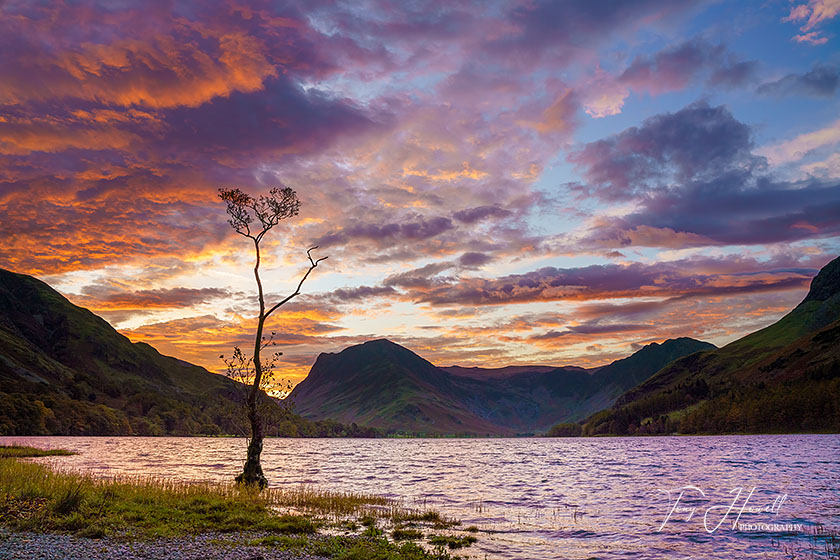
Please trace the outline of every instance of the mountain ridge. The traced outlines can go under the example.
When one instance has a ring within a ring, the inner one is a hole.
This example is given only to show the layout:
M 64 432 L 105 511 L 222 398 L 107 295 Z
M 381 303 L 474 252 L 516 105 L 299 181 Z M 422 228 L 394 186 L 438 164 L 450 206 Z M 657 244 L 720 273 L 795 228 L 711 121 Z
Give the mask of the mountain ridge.
M 386 430 L 412 433 L 478 435 L 509 435 L 543 432 L 556 422 L 580 419 L 609 404 L 625 390 L 678 356 L 714 347 L 710 344 L 690 339 L 669 340 L 643 347 L 641 358 L 631 356 L 604 367 L 588 370 L 579 367 L 515 366 L 511 368 L 460 368 L 456 366 L 438 367 L 409 350 L 386 339 L 378 339 L 344 349 L 340 352 L 320 354 L 308 376 L 294 388 L 290 396 L 299 414 L 312 419 L 332 418 L 342 422 L 360 422 Z M 481 372 L 489 372 L 487 377 L 480 377 Z

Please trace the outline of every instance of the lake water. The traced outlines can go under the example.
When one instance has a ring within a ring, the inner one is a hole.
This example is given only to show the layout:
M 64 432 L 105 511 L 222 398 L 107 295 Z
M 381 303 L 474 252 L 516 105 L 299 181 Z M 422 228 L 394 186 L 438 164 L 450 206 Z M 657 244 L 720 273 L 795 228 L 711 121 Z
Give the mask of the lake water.
M 821 543 L 808 536 L 816 523 L 840 531 L 840 435 L 750 436 L 545 439 L 272 439 L 266 440 L 262 463 L 271 485 L 312 485 L 327 489 L 380 494 L 431 507 L 481 529 L 478 542 L 468 553 L 475 558 L 529 559 L 621 559 L 828 558 Z M 103 474 L 155 475 L 189 479 L 230 481 L 242 466 L 245 440 L 216 438 L 52 437 L 4 437 L 0 443 L 18 443 L 77 451 L 77 456 L 49 459 L 57 464 Z

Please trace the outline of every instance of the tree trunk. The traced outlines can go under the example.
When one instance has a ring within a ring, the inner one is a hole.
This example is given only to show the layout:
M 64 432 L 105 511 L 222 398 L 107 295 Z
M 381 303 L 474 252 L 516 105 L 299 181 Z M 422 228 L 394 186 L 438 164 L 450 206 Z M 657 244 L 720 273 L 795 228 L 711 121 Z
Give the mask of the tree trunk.
M 246 462 L 242 473 L 235 478 L 236 482 L 251 485 L 257 485 L 261 490 L 267 486 L 267 480 L 263 473 L 260 458 L 263 447 L 263 441 L 264 437 L 262 423 L 258 413 L 257 400 L 249 397 L 248 402 L 248 415 L 251 426 L 251 437 L 248 445 Z
M 263 290 L 259 274 L 260 257 L 259 240 L 254 238 L 256 259 L 254 273 L 258 289 L 259 309 L 259 315 L 255 343 L 253 360 L 254 370 L 254 380 L 247 399 L 248 414 L 251 430 L 251 437 L 248 445 L 246 462 L 242 473 L 236 477 L 236 482 L 251 485 L 257 484 L 260 489 L 267 487 L 267 481 L 262 470 L 260 458 L 263 447 L 264 436 L 262 422 L 258 412 L 258 403 L 262 373 L 260 354 L 262 347 L 262 335 L 266 318 Z

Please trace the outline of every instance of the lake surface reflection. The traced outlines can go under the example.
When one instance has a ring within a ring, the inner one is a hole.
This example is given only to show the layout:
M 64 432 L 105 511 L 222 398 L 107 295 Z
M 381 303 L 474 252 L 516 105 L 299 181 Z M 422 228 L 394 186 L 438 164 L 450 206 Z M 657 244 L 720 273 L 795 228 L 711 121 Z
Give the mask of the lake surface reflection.
M 421 503 L 480 528 L 479 542 L 467 553 L 476 558 L 533 559 L 608 559 L 827 558 L 823 545 L 809 537 L 816 523 L 840 531 L 840 435 L 774 435 L 754 436 L 543 439 L 273 439 L 266 440 L 262 463 L 271 485 L 311 485 L 334 490 L 376 493 L 404 500 L 408 504 Z M 242 466 L 245 440 L 217 438 L 49 437 L 3 437 L 0 443 L 18 443 L 77 451 L 78 456 L 50 458 L 45 461 L 102 474 L 152 475 L 192 480 L 231 480 Z

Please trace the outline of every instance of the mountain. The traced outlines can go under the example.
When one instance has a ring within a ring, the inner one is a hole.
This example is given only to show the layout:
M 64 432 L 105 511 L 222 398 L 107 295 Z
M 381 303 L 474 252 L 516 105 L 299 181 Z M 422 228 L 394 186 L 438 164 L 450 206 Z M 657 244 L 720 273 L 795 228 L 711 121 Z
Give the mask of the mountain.
M 401 431 L 458 434 L 467 433 L 485 435 L 500 433 L 496 426 L 471 412 L 464 402 L 468 397 L 463 387 L 456 382 L 458 378 L 438 368 L 409 350 L 385 339 L 381 339 L 350 347 L 336 354 L 328 353 L 320 354 L 307 377 L 293 389 L 290 398 L 295 405 L 295 411 L 305 417 L 313 419 L 330 419 L 340 422 L 355 422 L 379 428 L 395 428 Z
M 74 305 L 46 284 L 34 278 L 0 269 L 0 435 L 159 435 L 240 434 L 247 424 L 242 417 L 241 385 L 197 366 L 160 354 L 146 343 L 134 343 L 114 330 L 107 322 L 85 309 Z M 330 435 L 347 432 L 345 427 L 329 423 L 315 424 L 291 413 L 288 409 L 265 395 L 265 414 L 269 420 L 268 433 L 286 435 Z
M 655 372 L 677 359 L 697 352 L 716 349 L 713 344 L 685 337 L 670 339 L 660 344 L 654 342 L 645 346 L 629 357 L 618 360 L 600 369 L 594 373 L 593 378 L 597 386 L 612 389 L 616 397 L 622 393 L 646 380 L 651 376 L 651 371 Z
M 336 354 L 320 354 L 306 379 L 296 386 L 289 398 L 295 403 L 295 411 L 310 419 L 331 419 L 341 422 L 357 422 L 394 432 L 447 435 L 509 435 L 544 431 L 557 422 L 579 420 L 611 404 L 625 390 L 643 380 L 677 357 L 714 347 L 706 343 L 684 339 L 649 345 L 630 357 L 597 370 L 588 370 L 577 367 L 521 366 L 493 369 L 449 367 L 439 368 L 409 350 L 390 341 L 381 339 L 348 348 Z
M 691 433 L 837 431 L 840 427 L 840 257 L 825 266 L 813 280 L 808 294 L 799 305 L 776 323 L 716 350 L 691 355 L 677 360 L 619 398 L 613 407 L 593 415 L 584 426 L 584 434 Z

